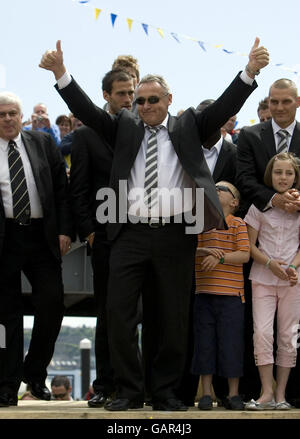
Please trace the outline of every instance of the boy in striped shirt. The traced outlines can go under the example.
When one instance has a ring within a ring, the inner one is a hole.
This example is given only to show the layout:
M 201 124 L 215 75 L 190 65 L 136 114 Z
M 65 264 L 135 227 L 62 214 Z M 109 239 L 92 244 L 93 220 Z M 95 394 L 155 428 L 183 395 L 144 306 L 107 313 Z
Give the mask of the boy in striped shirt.
M 244 329 L 244 293 L 243 264 L 249 261 L 250 250 L 246 224 L 241 218 L 233 216 L 239 206 L 240 194 L 236 187 L 225 181 L 221 181 L 215 184 L 228 228 L 227 230 L 218 230 L 214 229 L 199 235 L 195 272 L 196 294 L 194 308 L 194 353 L 192 365 L 192 372 L 201 375 L 203 395 L 198 404 L 198 408 L 202 410 L 208 410 L 212 408 L 211 388 L 213 375 L 216 374 L 228 378 L 229 393 L 224 403 L 226 408 L 234 410 L 243 410 L 244 404 L 238 392 L 239 378 L 243 373 Z M 208 253 L 214 249 L 220 252 L 219 257 Z

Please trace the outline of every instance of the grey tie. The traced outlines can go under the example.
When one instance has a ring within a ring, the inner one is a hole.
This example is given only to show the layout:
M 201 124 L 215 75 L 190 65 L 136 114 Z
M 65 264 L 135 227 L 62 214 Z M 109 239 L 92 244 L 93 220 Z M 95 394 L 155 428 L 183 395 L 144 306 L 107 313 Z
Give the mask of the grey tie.
M 13 207 L 13 214 L 15 219 L 18 223 L 23 224 L 28 224 L 30 217 L 30 204 L 29 197 L 22 159 L 14 141 L 10 140 L 8 146 L 9 147 L 8 154 L 8 162 L 10 175 L 12 195 Z
M 285 130 L 280 130 L 276 133 L 280 136 L 280 140 L 277 147 L 277 154 L 281 153 L 282 152 L 286 152 L 288 151 L 288 147 L 287 140 L 289 133 Z
M 148 140 L 147 145 L 146 157 L 145 168 L 144 196 L 144 201 L 146 206 L 150 209 L 157 203 L 158 199 L 158 161 L 157 142 L 157 138 L 156 134 L 160 128 L 158 127 L 151 127 L 147 126 L 147 128 L 151 134 Z

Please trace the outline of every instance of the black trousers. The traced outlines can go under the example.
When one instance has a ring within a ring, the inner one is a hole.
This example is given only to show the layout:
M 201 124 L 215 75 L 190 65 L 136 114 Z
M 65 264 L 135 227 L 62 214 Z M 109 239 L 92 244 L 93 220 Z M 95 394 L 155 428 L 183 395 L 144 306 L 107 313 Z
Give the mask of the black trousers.
M 151 321 L 151 315 L 154 309 L 153 326 L 153 337 L 155 337 L 156 351 L 155 356 L 152 361 L 150 381 L 150 389 L 153 400 L 165 399 L 174 397 L 182 378 L 186 357 L 188 330 L 190 295 L 193 277 L 195 252 L 197 240 L 197 235 L 185 235 L 185 224 L 168 224 L 163 227 L 154 229 L 145 224 L 125 224 L 120 235 L 112 246 L 110 260 L 110 271 L 108 293 L 108 323 L 110 350 L 117 388 L 117 396 L 132 399 L 144 400 L 144 390 L 142 373 L 140 364 L 137 358 L 137 348 L 135 334 L 136 311 L 138 298 L 144 282 L 150 272 L 152 272 L 156 290 L 144 289 L 142 293 L 152 297 L 143 297 L 143 319 L 146 319 L 148 332 Z
M 44 237 L 42 220 L 32 221 L 31 225 L 25 226 L 16 225 L 13 221 L 7 219 L 3 249 L 0 259 L 0 323 L 5 329 L 6 348 L 0 349 L 0 391 L 8 391 L 17 392 L 21 380 L 30 380 L 43 383 L 47 376 L 47 367 L 52 357 L 64 314 L 63 289 L 61 263 L 50 251 Z M 34 321 L 29 349 L 23 363 L 23 310 L 21 288 L 21 270 L 25 274 L 32 286 L 32 300 L 34 308 Z
M 93 383 L 93 386 L 95 393 L 103 392 L 107 396 L 111 394 L 115 389 L 114 385 L 113 370 L 111 363 L 109 350 L 107 328 L 106 306 L 107 304 L 107 289 L 109 270 L 110 245 L 107 240 L 105 234 L 96 232 L 92 250 L 91 251 L 91 259 L 93 270 L 93 279 L 94 295 L 97 319 L 96 323 L 95 342 L 96 377 Z

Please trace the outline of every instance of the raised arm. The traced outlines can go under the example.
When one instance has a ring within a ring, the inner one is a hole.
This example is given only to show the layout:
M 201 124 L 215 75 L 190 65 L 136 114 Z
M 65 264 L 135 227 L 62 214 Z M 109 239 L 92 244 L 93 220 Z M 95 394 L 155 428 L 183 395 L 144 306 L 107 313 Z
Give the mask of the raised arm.
M 117 127 L 117 120 L 106 112 L 94 104 L 76 82 L 68 73 L 64 64 L 62 48 L 61 47 L 61 42 L 59 39 L 56 44 L 56 50 L 47 50 L 42 57 L 39 67 L 53 72 L 55 78 L 60 84 L 55 86 L 61 96 L 68 106 L 71 112 L 86 125 L 95 130 L 99 135 L 103 136 L 113 148 Z
M 248 63 L 244 71 L 238 75 L 229 86 L 217 100 L 206 108 L 201 112 L 197 113 L 197 122 L 202 143 L 213 133 L 218 129 L 220 129 L 231 116 L 238 113 L 250 94 L 254 91 L 258 84 L 253 79 L 259 72 L 263 68 L 269 63 L 269 54 L 266 48 L 259 45 L 260 39 L 256 38 L 253 46 L 250 51 Z

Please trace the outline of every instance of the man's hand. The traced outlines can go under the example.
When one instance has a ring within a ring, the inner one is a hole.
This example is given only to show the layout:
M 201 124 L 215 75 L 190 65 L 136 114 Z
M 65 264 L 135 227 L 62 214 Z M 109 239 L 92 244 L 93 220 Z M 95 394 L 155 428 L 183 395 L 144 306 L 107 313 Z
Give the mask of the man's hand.
M 63 62 L 63 53 L 61 49 L 61 42 L 59 39 L 56 44 L 56 50 L 51 50 L 46 51 L 42 57 L 39 67 L 52 71 L 54 73 L 56 80 L 57 80 L 63 76 L 63 75 L 66 71 L 66 69 Z
M 59 235 L 59 241 L 61 256 L 63 256 L 70 250 L 71 244 L 71 239 L 69 236 L 63 235 Z
M 251 72 L 255 72 L 256 72 L 263 68 L 269 64 L 269 55 L 268 51 L 265 47 L 261 46 L 259 46 L 260 40 L 257 36 L 256 38 L 253 46 L 251 49 L 249 56 L 248 68 L 247 73 L 250 77 L 254 78 L 255 77 L 254 73 L 252 76 Z M 249 70 L 251 71 L 250 73 Z
M 298 190 L 294 189 L 289 189 L 289 190 L 281 194 L 277 193 L 273 196 L 272 203 L 273 207 L 277 207 L 290 213 L 298 211 L 300 211 L 300 198 Z

